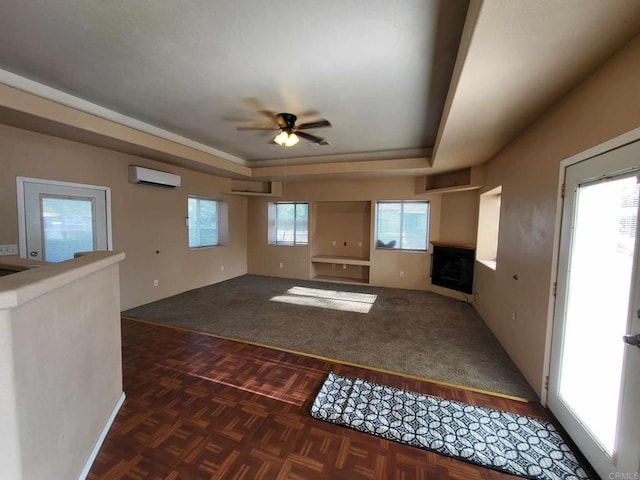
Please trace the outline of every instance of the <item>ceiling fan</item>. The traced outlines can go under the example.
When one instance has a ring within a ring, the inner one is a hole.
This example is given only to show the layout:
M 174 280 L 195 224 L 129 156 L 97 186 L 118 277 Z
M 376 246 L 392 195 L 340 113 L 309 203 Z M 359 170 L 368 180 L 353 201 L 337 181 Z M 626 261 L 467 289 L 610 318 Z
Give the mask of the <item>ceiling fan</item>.
M 239 130 L 281 130 L 272 141 L 280 146 L 289 147 L 296 145 L 299 141 L 299 137 L 319 145 L 329 145 L 329 142 L 325 139 L 306 132 L 303 130 L 325 127 L 331 127 L 331 123 L 325 119 L 321 119 L 296 125 L 297 115 L 290 113 L 281 113 L 275 114 L 268 111 L 259 112 L 269 117 L 276 125 L 275 127 L 246 127 L 240 126 L 236 128 Z

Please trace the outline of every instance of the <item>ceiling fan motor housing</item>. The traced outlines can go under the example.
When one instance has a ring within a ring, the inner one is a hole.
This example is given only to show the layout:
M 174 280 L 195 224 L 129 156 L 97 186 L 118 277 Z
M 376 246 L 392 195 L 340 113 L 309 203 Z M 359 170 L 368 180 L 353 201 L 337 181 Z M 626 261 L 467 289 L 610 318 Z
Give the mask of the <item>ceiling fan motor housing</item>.
M 282 127 L 284 128 L 293 129 L 294 126 L 297 119 L 297 116 L 293 114 L 289 113 L 279 113 L 278 116 L 280 116 L 283 120 L 285 122 L 285 126 Z
M 273 141 L 280 145 L 293 135 L 295 141 L 283 146 L 292 146 L 298 143 L 298 137 L 302 138 L 317 145 L 329 145 L 329 142 L 325 139 L 306 132 L 305 130 L 326 127 L 331 127 L 331 123 L 325 119 L 320 119 L 304 123 L 300 125 L 295 124 L 298 117 L 294 114 L 286 112 L 275 114 L 269 111 L 262 111 L 261 113 L 268 115 L 277 125 L 280 132 Z M 273 130 L 273 128 L 265 127 L 237 127 L 238 130 Z M 285 137 L 280 138 L 281 134 L 286 134 Z

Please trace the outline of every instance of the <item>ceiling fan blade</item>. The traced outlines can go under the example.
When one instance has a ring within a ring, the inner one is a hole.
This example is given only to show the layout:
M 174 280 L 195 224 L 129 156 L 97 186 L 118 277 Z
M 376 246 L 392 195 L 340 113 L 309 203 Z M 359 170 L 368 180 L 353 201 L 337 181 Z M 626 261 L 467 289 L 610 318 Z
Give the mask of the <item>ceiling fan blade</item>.
M 308 122 L 298 125 L 297 129 L 308 129 L 326 127 L 330 127 L 332 126 L 330 122 L 329 121 L 325 119 L 320 119 L 322 120 L 311 121 L 313 122 Z
M 279 128 L 274 126 L 275 127 L 261 127 L 243 126 L 239 126 L 235 128 L 240 131 L 274 131 L 279 130 Z
M 295 134 L 300 137 L 304 139 L 309 140 L 319 145 L 329 145 L 329 142 L 325 139 L 308 133 L 296 130 L 295 129 Z
M 271 121 L 280 127 L 282 127 L 286 126 L 286 123 L 279 113 L 274 112 L 274 111 L 265 110 L 261 110 L 257 113 L 259 113 L 266 117 Z
M 298 118 L 299 119 L 303 117 L 316 117 L 321 113 L 314 109 L 310 109 L 303 112 L 301 112 L 297 114 Z

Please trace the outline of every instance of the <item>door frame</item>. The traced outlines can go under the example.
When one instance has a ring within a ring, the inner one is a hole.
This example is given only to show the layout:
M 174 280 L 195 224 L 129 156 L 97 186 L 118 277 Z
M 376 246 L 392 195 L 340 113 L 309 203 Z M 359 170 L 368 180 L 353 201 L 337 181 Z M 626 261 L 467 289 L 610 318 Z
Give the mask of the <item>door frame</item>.
M 16 182 L 19 244 L 19 256 L 22 258 L 27 258 L 27 246 L 26 223 L 25 218 L 26 214 L 25 203 L 25 183 L 31 183 L 51 185 L 63 187 L 92 189 L 105 192 L 105 197 L 107 248 L 108 252 L 113 250 L 112 236 L 111 201 L 111 191 L 110 187 L 52 180 L 28 177 L 16 176 Z
M 563 187 L 565 183 L 566 169 L 570 166 L 596 156 L 640 140 L 640 127 L 639 127 L 565 159 L 560 162 L 558 180 L 556 211 L 554 227 L 551 273 L 551 283 L 549 287 L 549 298 L 547 316 L 543 370 L 540 401 L 543 406 L 547 406 L 548 390 L 548 384 L 551 366 L 551 351 L 556 299 L 556 289 L 558 278 L 558 272 L 560 252 L 560 239 L 562 223 L 562 216 L 564 201 Z

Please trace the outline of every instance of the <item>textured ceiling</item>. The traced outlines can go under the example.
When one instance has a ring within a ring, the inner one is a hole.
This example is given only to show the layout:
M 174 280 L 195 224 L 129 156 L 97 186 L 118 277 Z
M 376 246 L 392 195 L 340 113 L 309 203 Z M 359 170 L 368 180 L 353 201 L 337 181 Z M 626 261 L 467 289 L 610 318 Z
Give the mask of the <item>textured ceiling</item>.
M 108 0 L 1 0 L 0 5 L 0 122 L 218 174 L 267 178 L 280 174 L 284 164 L 290 178 L 337 175 L 417 175 L 439 172 L 486 162 L 640 32 L 640 0 L 283 0 L 277 3 L 258 0 Z M 272 132 L 238 131 L 237 126 L 266 126 L 261 110 L 309 113 L 300 120 L 329 119 L 334 127 L 310 132 L 328 138 L 331 146 L 311 146 L 303 142 L 288 150 L 269 143 Z
M 126 0 L 1 0 L 0 5 L 0 68 L 52 87 L 245 160 L 258 162 L 284 158 L 348 155 L 366 152 L 369 159 L 429 156 L 436 137 L 467 10 L 468 0 L 338 1 L 289 0 L 274 2 L 251 0 L 216 1 Z M 328 139 L 330 146 L 299 145 L 288 150 L 269 143 L 273 135 L 269 132 L 237 131 L 237 126 L 266 125 L 260 110 L 317 113 L 301 117 L 301 122 L 326 117 L 334 127 L 309 131 Z

